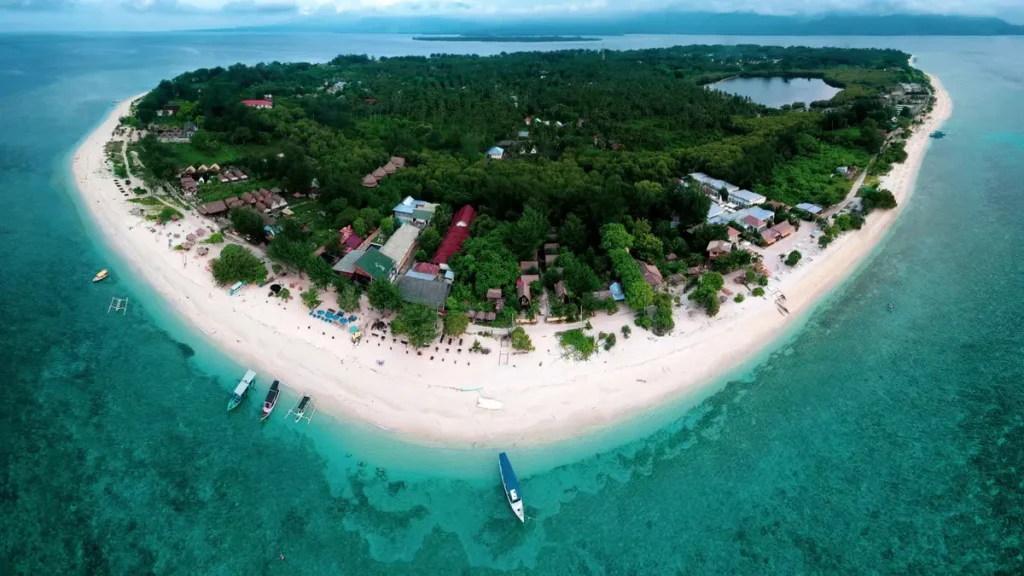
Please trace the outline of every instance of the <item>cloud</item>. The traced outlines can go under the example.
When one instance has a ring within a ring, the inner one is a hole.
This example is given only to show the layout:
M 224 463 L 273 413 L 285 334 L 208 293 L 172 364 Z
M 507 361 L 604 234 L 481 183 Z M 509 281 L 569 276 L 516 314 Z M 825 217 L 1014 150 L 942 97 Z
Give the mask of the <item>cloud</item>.
M 75 3 L 73 0 L 0 0 L 0 10 L 21 11 L 61 11 L 73 7 Z
M 285 1 L 277 2 L 258 3 L 252 0 L 232 0 L 220 7 L 220 11 L 227 13 L 264 14 L 280 14 L 297 13 L 300 9 L 298 3 Z

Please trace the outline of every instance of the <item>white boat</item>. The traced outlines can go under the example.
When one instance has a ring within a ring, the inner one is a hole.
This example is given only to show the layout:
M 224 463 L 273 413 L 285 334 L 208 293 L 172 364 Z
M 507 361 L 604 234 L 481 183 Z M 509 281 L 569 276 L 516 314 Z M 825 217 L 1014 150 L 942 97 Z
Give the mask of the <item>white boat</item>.
M 518 481 L 506 453 L 503 452 L 499 454 L 499 469 L 504 490 L 509 504 L 513 511 L 521 522 L 525 522 L 525 518 L 524 505 L 521 498 Z
M 230 398 L 227 406 L 227 410 L 230 411 L 237 407 L 241 402 L 250 387 L 255 382 L 256 373 L 248 369 L 244 376 L 236 386 Z

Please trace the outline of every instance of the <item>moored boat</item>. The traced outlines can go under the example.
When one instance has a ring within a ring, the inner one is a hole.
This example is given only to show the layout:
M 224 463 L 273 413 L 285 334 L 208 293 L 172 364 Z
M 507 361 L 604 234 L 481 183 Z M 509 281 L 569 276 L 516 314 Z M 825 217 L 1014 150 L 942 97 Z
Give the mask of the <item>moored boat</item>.
M 256 374 L 253 370 L 248 370 L 236 386 L 228 402 L 227 410 L 230 411 L 237 407 L 241 402 L 250 387 L 255 381 Z
M 93 279 L 93 282 L 99 282 L 107 278 L 109 274 L 107 269 L 103 269 L 96 274 Z
M 935 131 L 930 134 L 930 138 L 934 138 L 938 139 L 942 138 L 946 135 L 944 132 L 940 131 Z
M 308 410 L 311 401 L 311 397 L 307 396 L 303 396 L 294 411 L 296 418 L 296 422 L 298 422 L 304 418 L 307 410 Z
M 525 513 L 517 478 L 505 452 L 499 453 L 499 469 L 504 490 L 509 504 L 513 511 L 521 522 L 525 522 Z
M 268 418 L 275 407 L 279 397 L 279 390 L 280 382 L 276 379 L 272 384 L 263 403 L 261 421 Z

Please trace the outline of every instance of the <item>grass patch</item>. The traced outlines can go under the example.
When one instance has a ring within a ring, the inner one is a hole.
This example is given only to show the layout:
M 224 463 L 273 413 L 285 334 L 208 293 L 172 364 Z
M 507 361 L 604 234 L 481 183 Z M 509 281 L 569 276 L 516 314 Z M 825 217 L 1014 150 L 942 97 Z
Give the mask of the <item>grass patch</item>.
M 870 155 L 862 149 L 850 150 L 822 143 L 819 149 L 812 156 L 796 156 L 793 160 L 773 169 L 772 186 L 759 186 L 757 191 L 772 199 L 791 205 L 806 202 L 827 206 L 834 205 L 843 199 L 849 191 L 853 183 L 834 172 L 838 166 L 865 166 L 870 159 Z
M 164 205 L 160 200 L 155 197 L 151 196 L 147 196 L 139 198 L 133 198 L 129 199 L 129 202 L 145 206 L 162 206 Z
M 219 244 L 224 242 L 224 236 L 222 232 L 215 232 L 208 237 L 202 240 L 202 243 L 207 244 Z
M 204 164 L 208 166 L 215 163 L 224 167 L 225 164 L 229 164 L 236 161 L 240 156 L 242 152 L 239 147 L 221 144 L 216 151 L 212 152 L 198 151 L 191 143 L 171 144 L 175 164 L 183 168 L 189 166 L 199 167 Z
M 582 361 L 588 360 L 597 350 L 596 342 L 593 336 L 587 336 L 582 329 L 573 329 L 558 334 L 560 345 L 567 356 L 575 360 Z

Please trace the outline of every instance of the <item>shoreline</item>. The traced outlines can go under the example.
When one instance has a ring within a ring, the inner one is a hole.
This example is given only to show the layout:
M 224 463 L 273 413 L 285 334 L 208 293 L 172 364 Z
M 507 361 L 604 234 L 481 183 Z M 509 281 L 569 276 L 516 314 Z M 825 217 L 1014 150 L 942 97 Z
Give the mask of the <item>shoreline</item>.
M 320 410 L 334 417 L 355 418 L 410 443 L 472 446 L 543 445 L 605 429 L 680 398 L 699 393 L 721 377 L 778 344 L 820 300 L 861 265 L 896 220 L 912 195 L 931 133 L 951 116 L 952 103 L 936 77 L 931 76 L 937 100 L 933 111 L 907 142 L 908 159 L 882 178 L 882 186 L 892 191 L 899 205 L 893 210 L 873 212 L 861 230 L 844 233 L 823 252 L 809 236 L 814 226 L 802 226 L 800 233 L 779 243 L 780 249 L 803 251 L 805 259 L 792 270 L 765 256 L 772 278 L 768 290 L 784 293 L 791 315 L 780 315 L 771 298 L 748 297 L 742 305 L 728 301 L 714 320 L 676 307 L 677 328 L 668 336 L 655 338 L 638 328 L 609 352 L 602 351 L 587 363 L 575 364 L 559 359 L 555 332 L 580 325 L 539 324 L 529 329 L 536 351 L 526 356 L 511 355 L 508 365 L 499 365 L 498 342 L 468 333 L 462 338 L 496 350 L 489 355 L 424 352 L 424 356 L 408 353 L 402 345 L 368 338 L 355 348 L 341 330 L 310 319 L 298 298 L 286 303 L 267 297 L 262 289 L 250 286 L 234 297 L 215 285 L 201 257 L 167 249 L 165 231 L 184 234 L 209 223 L 192 212 L 154 234 L 142 217 L 129 215 L 130 205 L 117 189 L 105 161 L 104 146 L 135 96 L 121 101 L 72 154 L 72 173 L 81 198 L 108 243 L 193 327 L 224 353 L 260 372 L 257 396 L 274 377 L 320 401 Z M 632 325 L 631 313 L 599 314 L 591 319 L 595 331 L 618 333 L 621 325 Z M 478 393 L 458 392 L 456 388 L 484 387 L 482 395 L 505 403 L 502 411 L 477 409 Z M 323 308 L 334 306 L 333 293 L 322 294 Z M 292 277 L 282 281 L 303 285 L 303 280 Z M 223 245 L 211 246 L 211 258 Z M 432 353 L 445 361 L 426 359 Z

